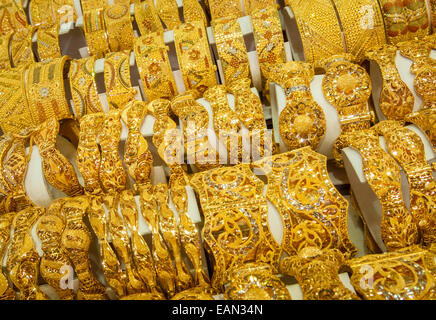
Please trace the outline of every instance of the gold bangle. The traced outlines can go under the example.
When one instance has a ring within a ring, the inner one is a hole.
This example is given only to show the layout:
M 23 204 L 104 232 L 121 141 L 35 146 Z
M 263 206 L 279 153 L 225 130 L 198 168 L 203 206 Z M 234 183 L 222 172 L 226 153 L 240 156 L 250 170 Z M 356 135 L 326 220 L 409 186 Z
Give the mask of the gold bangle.
M 322 250 L 312 247 L 306 247 L 296 256 L 285 258 L 281 263 L 281 269 L 283 273 L 295 277 L 300 285 L 303 292 L 303 300 L 361 300 L 358 296 L 343 285 L 338 274 L 340 269 L 345 263 L 345 259 L 339 250 L 333 249 Z
M 222 292 L 223 285 L 228 281 L 228 270 L 248 262 L 261 262 L 270 264 L 274 272 L 277 272 L 278 265 L 282 250 L 273 237 L 269 228 L 267 203 L 263 193 L 264 184 L 252 172 L 248 164 L 242 164 L 231 167 L 218 168 L 195 174 L 191 177 L 190 182 L 198 194 L 205 220 L 202 233 L 206 248 L 213 257 L 214 265 L 214 271 L 211 285 L 214 290 Z
M 333 0 L 334 7 L 338 14 L 340 23 L 345 39 L 346 52 L 352 54 L 356 59 L 356 63 L 362 63 L 365 58 L 365 52 L 372 47 L 384 45 L 386 42 L 386 35 L 382 12 L 377 0 Z
M 380 202 L 382 210 L 381 229 L 381 237 L 386 247 L 390 252 L 414 244 L 418 241 L 418 227 L 409 211 L 406 207 L 402 196 L 400 176 L 400 168 L 394 159 L 387 153 L 382 148 L 379 143 L 379 137 L 371 129 L 367 129 L 340 136 L 335 142 L 338 146 L 339 151 L 346 147 L 350 147 L 357 150 L 361 155 L 363 159 L 363 171 L 368 184 L 373 191 Z
M 239 21 L 233 18 L 222 18 L 213 21 L 212 26 L 218 53 L 222 66 L 224 77 L 224 81 L 227 86 L 231 86 L 232 82 L 241 79 L 250 77 L 250 69 L 247 52 Z
M 389 43 L 394 44 L 403 41 L 411 40 L 415 38 L 422 38 L 430 33 L 430 24 L 428 14 L 426 1 L 423 0 L 403 3 L 390 0 L 378 0 L 382 9 L 382 12 Z
M 194 301 L 203 300 L 215 300 L 212 295 L 208 290 L 201 286 L 197 286 L 199 287 L 194 287 L 184 291 L 178 293 L 171 298 L 171 300 L 196 300 Z
M 58 134 L 60 125 L 58 121 L 53 118 L 40 125 L 32 135 L 32 139 L 38 147 L 40 155 L 42 159 L 42 166 L 44 175 L 47 181 L 54 187 L 60 190 L 70 196 L 75 196 L 83 194 L 83 189 L 79 182 L 74 168 L 70 161 L 56 148 L 56 138 Z
M 60 26 L 58 22 L 55 22 L 51 24 L 46 23 L 42 24 L 38 27 L 36 32 L 37 34 L 38 56 L 40 61 L 48 61 L 54 58 L 61 58 L 62 56 L 61 50 L 59 42 L 59 26 Z
M 104 19 L 104 8 L 97 8 L 90 10 L 84 11 L 83 16 L 83 27 L 87 45 L 88 45 L 88 51 L 90 56 L 96 56 L 96 58 L 100 58 L 105 56 L 106 54 L 110 52 L 109 46 Z
M 274 71 L 272 70 L 275 65 L 286 62 L 286 56 L 284 46 L 284 42 L 283 33 L 278 12 L 275 8 L 265 8 L 252 12 L 251 16 L 253 29 L 253 33 L 256 45 L 256 49 L 260 68 L 263 78 L 269 80 Z
M 178 94 L 177 88 L 172 71 L 168 55 L 169 48 L 165 45 L 163 33 L 151 33 L 136 39 L 134 49 L 136 61 L 146 97 L 149 102 L 159 98 L 166 99 L 171 99 Z
M 84 115 L 92 113 L 101 112 L 102 108 L 99 98 L 96 85 L 94 68 L 95 56 L 85 58 L 71 61 L 71 65 L 69 71 L 69 80 L 76 117 L 80 120 Z
M 104 78 L 107 98 L 110 108 L 121 109 L 130 101 L 133 100 L 136 93 L 136 89 L 132 88 L 130 78 L 130 66 L 129 62 L 130 58 L 130 51 L 124 51 L 120 52 L 116 52 L 106 55 L 104 62 Z
M 434 254 L 415 245 L 392 252 L 368 255 L 350 260 L 346 264 L 351 270 L 352 274 L 350 278 L 352 285 L 363 299 L 368 300 L 432 300 L 436 298 L 434 291 L 435 285 L 435 276 L 436 266 L 434 262 Z
M 11 33 L 4 35 L 0 36 L 0 70 L 10 69 L 12 67 L 9 52 L 9 48 L 10 40 L 12 33 Z
M 89 199 L 85 196 L 71 198 L 66 198 L 60 214 L 66 218 L 66 225 L 61 240 L 62 248 L 74 265 L 74 269 L 79 281 L 79 286 L 77 296 L 78 300 L 107 300 L 105 287 L 97 280 L 91 269 L 89 250 L 91 242 L 91 234 L 83 219 L 89 206 Z
M 292 9 L 298 28 L 301 39 L 304 52 L 305 61 L 309 63 L 313 63 L 316 69 L 318 66 L 318 61 L 324 58 L 337 54 L 341 54 L 345 52 L 345 45 L 340 26 L 333 3 L 329 0 L 320 0 L 312 1 L 300 0 L 294 1 L 286 0 L 285 3 Z
M 243 16 L 243 14 L 240 0 L 209 0 L 209 6 L 212 22 L 218 19 L 227 17 L 236 19 Z
M 163 99 L 156 99 L 147 105 L 149 111 L 155 118 L 155 122 L 153 126 L 153 143 L 158 150 L 162 150 L 163 146 L 166 147 L 173 141 L 166 138 L 166 133 L 170 130 L 176 130 L 177 126 L 175 122 L 171 119 L 169 115 L 170 107 L 170 101 Z
M 276 8 L 277 10 L 278 6 L 276 0 L 244 0 L 244 7 L 245 15 L 250 15 L 255 11 L 260 9 L 269 8 L 267 7 Z
M 154 0 L 146 0 L 135 4 L 134 9 L 134 13 L 135 19 L 139 29 L 141 35 L 144 36 L 150 33 L 154 33 L 155 32 L 159 33 L 163 33 L 164 29 L 160 20 L 154 4 Z
M 34 55 L 32 48 L 32 37 L 36 27 L 30 26 L 26 27 L 21 29 L 11 35 L 9 47 L 10 47 L 10 55 L 13 67 L 26 66 L 36 61 Z
M 286 105 L 279 115 L 279 129 L 281 137 L 291 150 L 310 145 L 315 150 L 326 133 L 326 122 L 325 115 L 321 107 L 314 100 L 310 91 L 310 84 L 314 75 L 313 65 L 303 62 L 292 61 L 275 67 L 271 80 L 277 83 L 284 89 L 286 97 Z
M 3 261 L 5 253 L 9 243 L 12 224 L 13 219 L 16 213 L 11 211 L 10 213 L 2 214 L 0 216 L 0 260 Z M 6 274 L 2 271 L 0 271 L 0 300 L 16 300 L 16 294 L 12 286 L 9 282 Z
M 16 32 L 25 27 L 28 26 L 27 18 L 21 3 L 17 1 L 4 1 L 0 9 L 0 17 L 8 17 L 0 22 L 0 34 L 5 35 Z
M 348 202 L 335 188 L 329 177 L 327 169 L 327 160 L 325 156 L 315 152 L 308 147 L 278 155 L 256 162 L 253 167 L 263 169 L 267 175 L 268 180 L 267 197 L 273 204 L 280 214 L 284 225 L 284 231 L 282 243 L 283 250 L 290 255 L 298 254 L 304 248 L 311 247 L 321 249 L 339 249 L 347 258 L 353 255 L 358 251 L 349 237 L 347 224 Z M 315 173 L 309 182 L 307 175 L 308 170 Z
M 108 6 L 105 10 L 104 19 L 107 32 L 109 47 L 111 51 L 116 52 L 126 50 L 131 50 L 133 47 L 134 38 L 132 22 L 130 14 L 130 8 L 128 4 L 114 4 Z
M 412 93 L 405 83 L 402 80 L 395 65 L 395 59 L 397 52 L 397 46 L 385 45 L 384 46 L 370 49 L 366 53 L 367 58 L 376 62 L 381 70 L 383 80 L 383 84 L 379 102 L 380 109 L 388 120 L 403 120 L 406 115 L 412 112 L 414 105 L 414 98 Z
M 170 30 L 174 30 L 179 27 L 182 23 L 180 19 L 178 7 L 176 0 L 155 0 L 156 5 L 155 7 L 161 20 L 162 20 L 165 25 L 166 29 Z
M 174 37 L 175 45 L 179 64 L 186 90 L 190 90 L 198 96 L 201 96 L 208 88 L 217 84 L 215 70 L 216 72 L 216 67 L 211 57 L 206 30 L 202 23 L 198 21 L 186 23 L 174 30 Z
M 428 109 L 423 109 L 417 112 L 411 113 L 406 116 L 405 120 L 418 126 L 420 130 L 424 132 L 430 142 L 433 149 L 436 153 L 436 108 L 433 107 Z
M 224 294 L 226 300 L 292 300 L 292 299 L 285 285 L 277 276 L 273 274 L 271 267 L 267 264 L 261 263 L 247 263 L 241 267 L 231 270 L 229 278 L 230 279 L 229 284 Z
M 99 8 L 104 9 L 107 5 L 107 1 L 101 0 L 80 0 L 81 4 L 82 11 L 85 12 L 90 10 L 101 9 Z
M 433 33 L 435 32 L 436 28 L 436 0 L 429 0 L 429 2 L 431 13 L 432 29 Z
M 0 145 L 0 167 L 1 171 L 3 171 L 3 167 L 4 165 L 5 159 L 8 155 L 8 154 L 12 147 L 13 141 L 14 140 L 11 134 L 5 134 L 1 136 Z M 11 192 L 13 188 L 10 181 L 9 181 L 3 173 L 4 172 L 0 172 L 0 195 L 3 199 L 7 197 Z
M 51 21 L 52 22 L 56 19 L 56 15 L 54 11 L 53 1 L 39 0 L 33 0 L 29 5 L 29 13 L 31 20 L 32 24 L 35 26 Z
M 70 59 L 67 55 L 60 58 L 53 59 L 45 63 L 41 62 L 31 64 L 27 73 L 26 90 L 30 110 L 35 124 L 40 124 L 51 118 L 59 120 L 67 118 L 72 118 L 65 94 L 64 81 L 64 69 L 68 68 Z
M 201 5 L 198 0 L 185 0 L 183 3 L 183 15 L 185 23 L 187 22 L 198 21 L 202 21 L 206 29 L 208 24 L 207 19 L 205 13 Z
M 41 248 L 43 252 L 40 264 L 40 273 L 44 280 L 53 288 L 54 288 L 60 299 L 65 300 L 74 300 L 74 293 L 72 289 L 68 287 L 61 287 L 64 276 L 63 272 L 69 268 L 72 270 L 72 264 L 70 260 L 62 250 L 60 246 L 60 242 L 66 223 L 65 218 L 61 216 L 60 212 L 64 203 L 64 199 L 59 199 L 52 202 L 49 207 L 38 222 L 36 230 L 41 243 Z
M 387 148 L 390 154 L 394 157 L 404 170 L 408 178 L 410 193 L 410 210 L 412 215 L 415 219 L 420 230 L 422 240 L 425 246 L 436 242 L 436 221 L 433 217 L 435 209 L 434 199 L 436 199 L 436 185 L 432 173 L 432 168 L 427 162 L 425 156 L 424 146 L 418 134 L 411 130 L 402 126 L 401 122 L 391 121 L 382 121 L 371 128 L 385 137 Z
M 14 285 L 19 291 L 20 300 L 48 300 L 48 298 L 38 285 L 39 264 L 40 260 L 38 252 L 36 251 L 35 244 L 30 233 L 32 228 L 35 223 L 44 213 L 45 209 L 37 207 L 30 207 L 20 212 L 15 216 L 12 224 L 13 234 L 8 250 L 7 261 L 7 268 L 9 271 L 9 276 Z

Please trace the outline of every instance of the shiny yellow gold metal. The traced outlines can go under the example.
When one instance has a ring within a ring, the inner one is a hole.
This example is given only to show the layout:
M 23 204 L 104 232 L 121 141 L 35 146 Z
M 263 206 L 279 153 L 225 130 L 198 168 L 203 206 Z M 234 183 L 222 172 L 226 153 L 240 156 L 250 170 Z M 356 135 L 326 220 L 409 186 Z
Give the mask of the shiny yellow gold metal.
M 215 72 L 217 69 L 212 59 L 207 36 L 206 30 L 202 22 L 198 21 L 186 23 L 174 30 L 174 38 L 177 56 L 186 91 L 192 90 L 196 97 L 201 97 L 208 88 L 217 84 L 217 81 Z
M 274 0 L 244 0 L 244 9 L 245 15 L 250 15 L 256 10 L 265 8 L 269 7 L 278 9 L 277 8 L 278 6 L 276 1 Z
M 12 67 L 9 52 L 9 48 L 10 40 L 12 33 L 8 33 L 10 34 L 2 35 L 0 37 L 0 70 L 9 69 Z
M 429 2 L 431 13 L 432 31 L 436 30 L 436 0 L 430 0 Z
M 96 56 L 96 58 L 101 58 L 106 54 L 110 52 L 108 40 L 104 18 L 104 8 L 93 8 L 95 9 L 84 10 L 83 15 L 83 27 L 89 54 L 91 56 Z
M 312 247 L 306 247 L 300 251 L 297 255 L 283 259 L 280 266 L 283 273 L 295 277 L 300 285 L 303 292 L 303 300 L 361 300 L 356 294 L 344 286 L 339 277 L 339 270 L 345 263 L 344 257 L 338 249 L 332 249 L 322 250 Z
M 107 3 L 107 1 L 103 0 L 82 0 L 80 1 L 81 3 L 82 11 L 85 12 L 91 10 L 102 8 L 104 9 L 106 7 Z
M 36 31 L 39 61 L 48 61 L 54 58 L 61 58 L 62 54 L 59 42 L 59 30 L 60 24 L 55 21 L 52 23 L 46 23 L 39 25 Z
M 381 70 L 383 80 L 383 84 L 379 102 L 380 109 L 388 120 L 403 120 L 406 115 L 412 112 L 414 105 L 414 98 L 412 93 L 405 83 L 402 80 L 396 67 L 395 60 L 397 53 L 397 47 L 392 45 L 384 45 L 384 46 L 372 48 L 365 53 L 367 58 L 376 62 Z
M 230 271 L 229 284 L 225 292 L 225 298 L 228 300 L 291 300 L 291 297 L 284 283 L 280 279 L 280 278 L 273 274 L 272 269 L 268 264 L 260 263 L 247 263 L 241 267 Z
M 223 18 L 228 17 L 236 19 L 243 16 L 243 13 L 241 5 L 241 1 L 237 0 L 221 0 L 223 1 L 215 0 L 209 0 L 209 7 L 212 20 L 213 21 Z
M 129 4 L 117 4 L 115 3 L 106 7 L 104 17 L 107 35 L 108 39 L 109 47 L 112 52 L 116 52 L 126 50 L 131 50 L 133 47 L 134 37 L 131 17 Z
M 149 102 L 159 98 L 167 99 L 171 99 L 178 94 L 177 88 L 172 71 L 168 55 L 169 48 L 164 43 L 164 33 L 149 33 L 149 34 L 136 38 L 134 47 L 135 57 L 145 94 Z
M 123 297 L 119 300 L 165 300 L 162 296 L 161 294 L 147 293 L 137 293 L 139 294 L 134 294 Z
M 36 30 L 34 26 L 28 26 L 18 30 L 18 31 L 12 34 L 10 38 L 9 48 L 10 56 L 12 63 L 12 67 L 27 66 L 33 62 L 36 61 L 32 49 L 32 38 L 33 34 Z
M 431 144 L 434 151 L 436 152 L 436 107 L 432 107 L 428 109 L 423 109 L 417 112 L 411 113 L 407 115 L 405 119 L 406 121 L 414 124 L 419 127 L 421 131 L 423 131 L 429 140 Z
M 170 118 L 170 101 L 165 99 L 157 99 L 148 104 L 148 108 L 149 112 L 155 117 L 155 122 L 153 126 L 153 143 L 158 149 L 162 150 L 162 146 L 168 147 L 173 141 L 172 137 L 167 135 L 172 130 L 177 130 L 177 126 L 175 122 Z
M 173 300 L 215 300 L 210 292 L 200 285 L 199 287 L 194 287 L 184 291 L 178 293 L 170 299 Z
M 180 19 L 178 7 L 176 0 L 155 0 L 155 6 L 157 11 L 160 18 L 164 23 L 167 30 L 174 30 L 179 27 L 182 23 Z
M 16 213 L 14 212 L 4 214 L 0 215 L 0 260 L 3 261 L 4 256 L 11 237 L 10 236 L 12 226 L 12 222 Z M 0 300 L 16 300 L 16 294 L 14 290 L 5 273 L 2 270 L 0 273 Z
M 134 13 L 135 19 L 139 29 L 141 35 L 144 36 L 150 33 L 158 32 L 163 34 L 164 29 L 160 20 L 156 9 L 154 4 L 154 0 L 146 0 L 135 4 L 134 9 Z
M 60 23 L 70 22 L 74 22 L 77 17 L 73 0 L 34 0 L 30 5 L 30 13 L 32 24 L 36 26 L 56 21 Z
M 8 0 L 2 0 L 0 3 L 0 15 L 2 18 L 0 22 L 0 35 L 5 35 L 16 32 L 28 25 L 27 19 L 21 2 Z
M 184 21 L 187 22 L 198 21 L 202 21 L 205 27 L 207 28 L 207 24 L 208 24 L 206 15 L 201 5 L 198 0 L 185 0 L 183 3 L 183 13 Z

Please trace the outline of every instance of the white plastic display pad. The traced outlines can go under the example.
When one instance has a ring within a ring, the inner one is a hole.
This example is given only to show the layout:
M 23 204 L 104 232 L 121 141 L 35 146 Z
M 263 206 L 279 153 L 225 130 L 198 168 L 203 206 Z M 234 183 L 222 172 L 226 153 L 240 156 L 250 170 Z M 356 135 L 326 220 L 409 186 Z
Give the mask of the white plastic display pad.
M 382 240 L 381 233 L 381 229 L 382 211 L 380 202 L 370 187 L 365 178 L 363 171 L 362 157 L 359 152 L 352 148 L 343 148 L 343 156 L 344 164 L 350 183 L 352 189 L 368 228 L 377 244 L 382 251 L 386 251 L 386 248 Z M 417 133 L 420 137 L 424 144 L 426 160 L 430 163 L 436 161 L 436 156 L 428 140 L 422 132 L 414 125 L 407 126 L 407 127 Z M 410 209 L 409 188 L 407 178 L 403 170 L 401 168 L 401 178 L 402 194 L 407 208 Z M 384 137 L 380 136 L 380 144 L 387 152 Z M 434 171 L 433 175 L 436 180 L 436 175 Z

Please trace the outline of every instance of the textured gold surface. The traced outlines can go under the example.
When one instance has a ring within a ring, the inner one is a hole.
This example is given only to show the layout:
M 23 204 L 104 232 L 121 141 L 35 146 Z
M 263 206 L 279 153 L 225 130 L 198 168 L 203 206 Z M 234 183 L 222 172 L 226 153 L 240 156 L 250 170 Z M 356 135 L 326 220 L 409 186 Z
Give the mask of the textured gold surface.
M 155 0 L 156 8 L 159 16 L 165 25 L 167 30 L 174 30 L 182 24 L 179 14 L 178 7 L 176 0 Z
M 205 27 L 207 27 L 208 23 L 207 18 L 201 5 L 198 0 L 187 0 L 183 1 L 183 11 L 184 21 L 187 22 L 197 21 L 201 21 L 203 22 Z
M 140 32 L 142 36 L 146 35 L 150 33 L 159 32 L 163 32 L 164 29 L 160 20 L 156 9 L 154 4 L 154 0 L 146 0 L 135 4 L 134 10 L 134 16 Z
M 105 9 L 104 18 L 106 29 L 109 47 L 112 52 L 116 52 L 126 50 L 130 50 L 133 48 L 134 38 L 132 23 L 130 13 L 130 6 L 127 4 L 111 4 Z
M 102 57 L 110 51 L 104 18 L 104 8 L 96 8 L 94 9 L 86 10 L 83 14 L 83 27 L 89 54 L 98 58 Z
M 61 58 L 62 56 L 61 50 L 59 42 L 59 31 L 60 23 L 54 22 L 49 24 L 45 23 L 39 26 L 36 32 L 37 36 L 38 54 L 40 61 L 48 61 L 54 58 Z
M 35 58 L 32 49 L 32 36 L 36 28 L 32 26 L 28 26 L 21 29 L 11 35 L 9 47 L 10 47 L 10 55 L 13 67 L 26 66 L 35 61 Z
M 212 22 L 218 19 L 227 17 L 236 19 L 243 16 L 243 13 L 240 0 L 210 0 L 208 1 Z

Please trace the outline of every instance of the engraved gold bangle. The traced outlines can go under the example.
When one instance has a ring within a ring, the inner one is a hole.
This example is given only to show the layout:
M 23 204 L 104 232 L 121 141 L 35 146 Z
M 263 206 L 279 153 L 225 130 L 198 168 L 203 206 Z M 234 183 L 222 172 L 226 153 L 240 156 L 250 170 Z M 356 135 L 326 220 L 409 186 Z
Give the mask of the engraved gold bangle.
M 201 5 L 198 0 L 185 0 L 183 3 L 183 13 L 184 21 L 187 22 L 198 21 L 202 21 L 205 27 L 207 27 L 208 21 L 207 23 L 207 18 L 204 11 L 202 6 Z
M 12 67 L 9 52 L 9 47 L 11 35 L 11 32 L 10 34 L 2 35 L 0 37 L 0 70 L 9 69 Z
M 109 46 L 104 19 L 104 8 L 97 8 L 90 10 L 84 11 L 83 16 L 84 32 L 89 53 L 89 55 L 94 56 L 98 58 L 102 57 L 110 51 Z
M 107 55 L 104 60 L 104 78 L 106 90 L 106 94 L 109 105 L 110 108 L 121 109 L 130 101 L 133 100 L 136 93 L 136 89 L 132 88 L 130 78 L 130 51 L 123 51 L 121 52 L 115 52 Z
M 76 117 L 80 120 L 84 115 L 102 111 L 102 107 L 99 98 L 96 85 L 94 68 L 95 58 L 94 56 L 89 57 L 77 60 L 72 60 L 69 72 L 70 85 Z
M 387 249 L 393 251 L 417 243 L 418 239 L 418 227 L 409 211 L 406 207 L 402 196 L 400 176 L 400 168 L 394 159 L 387 153 L 382 148 L 379 143 L 379 137 L 371 129 L 367 129 L 340 136 L 335 143 L 340 145 L 339 151 L 346 147 L 350 147 L 357 150 L 361 155 L 363 159 L 363 169 L 364 175 L 369 185 L 379 200 L 382 208 L 381 231 L 381 237 Z
M 38 54 L 40 61 L 46 61 L 50 60 L 54 58 L 61 58 L 62 56 L 61 50 L 59 42 L 59 26 L 60 26 L 58 22 L 54 22 L 51 24 L 46 23 L 39 25 L 36 32 L 37 36 Z
M 183 24 L 174 31 L 174 40 L 179 64 L 186 90 L 192 90 L 197 96 L 201 96 L 208 88 L 217 84 L 216 73 L 215 75 L 216 67 L 211 57 L 206 30 L 202 23 L 198 21 Z
M 36 61 L 34 55 L 32 48 L 32 37 L 36 27 L 31 26 L 27 26 L 12 34 L 10 40 L 10 55 L 13 67 L 26 66 L 31 63 Z
M 247 51 L 239 22 L 237 19 L 231 18 L 223 18 L 213 21 L 212 25 L 215 41 L 223 70 L 224 77 L 224 81 L 227 86 L 231 86 L 232 82 L 244 78 L 248 78 L 250 75 L 250 68 L 248 58 Z
M 421 131 L 423 131 L 429 140 L 431 144 L 434 151 L 436 152 L 436 108 L 434 107 L 427 109 L 423 109 L 417 112 L 411 113 L 407 115 L 405 119 L 406 121 L 414 124 L 419 127 Z
M 180 19 L 178 7 L 176 0 L 155 0 L 156 5 L 156 9 L 160 18 L 164 23 L 167 30 L 174 30 L 179 27 L 182 23 Z
M 390 0 L 378 0 L 381 7 L 389 43 L 394 44 L 416 38 L 422 38 L 430 33 L 430 24 L 428 14 L 426 0 L 421 0 L 409 2 L 397 2 Z
M 209 6 L 212 22 L 218 19 L 227 17 L 236 19 L 243 16 L 243 10 L 242 12 L 241 2 L 238 0 L 225 0 L 221 1 L 217 0 L 209 0 Z
M 413 111 L 414 103 L 414 98 L 412 93 L 405 83 L 402 81 L 395 64 L 395 59 L 397 52 L 397 47 L 392 45 L 383 45 L 385 46 L 369 49 L 366 54 L 367 58 L 376 62 L 381 70 L 383 81 L 382 90 L 380 95 L 379 106 L 385 117 L 389 120 L 403 120 L 406 115 Z
M 65 57 L 53 59 L 45 63 L 41 62 L 31 64 L 28 71 L 26 84 L 27 94 L 27 98 L 29 102 L 29 107 L 35 124 L 42 123 L 48 119 L 53 118 L 59 120 L 72 117 L 65 95 L 64 82 L 64 70 L 68 67 L 70 58 L 67 56 L 63 56 Z
M 304 62 L 292 61 L 281 65 L 277 65 L 272 73 L 271 81 L 274 81 L 284 89 L 286 97 L 286 105 L 279 115 L 279 129 L 281 137 L 291 150 L 310 145 L 315 150 L 325 134 L 326 128 L 326 122 L 325 115 L 322 109 L 314 100 L 310 91 L 310 84 L 314 75 L 314 71 L 312 65 Z
M 104 19 L 107 32 L 109 47 L 111 51 L 116 52 L 126 50 L 131 50 L 133 47 L 134 37 L 131 17 L 130 14 L 130 8 L 128 4 L 114 4 L 109 6 L 105 10 Z
M 154 4 L 154 0 L 146 0 L 135 4 L 134 13 L 135 19 L 139 29 L 141 35 L 144 36 L 150 33 L 158 32 L 163 34 L 164 29 L 160 20 Z
M 136 61 L 146 97 L 149 102 L 159 98 L 167 99 L 171 99 L 178 94 L 177 88 L 172 71 L 168 55 L 169 48 L 165 45 L 163 33 L 151 33 L 136 39 L 134 49 Z
M 1 6 L 0 11 L 0 16 L 5 17 L 0 24 L 0 34 L 5 35 L 16 32 L 28 25 L 27 18 L 21 3 L 14 1 L 4 1 Z
M 285 2 L 293 11 L 300 35 L 304 52 L 305 61 L 313 64 L 317 69 L 319 60 L 335 54 L 341 54 L 345 52 L 345 44 L 343 40 L 340 26 L 333 3 L 329 0 L 320 0 L 312 1 L 300 0 L 294 1 L 286 0 Z
M 256 10 L 262 9 L 270 7 L 273 8 L 277 8 L 277 2 L 274 0 L 244 0 L 244 7 L 245 15 L 250 15 Z
M 30 14 L 32 24 L 36 26 L 50 21 L 52 22 L 57 19 L 56 18 L 56 14 L 54 9 L 54 5 L 53 1 L 39 0 L 33 0 L 29 5 L 29 16 Z
M 85 12 L 91 10 L 100 9 L 100 8 L 104 9 L 106 7 L 107 3 L 107 1 L 103 0 L 83 0 L 79 1 L 81 2 L 82 11 Z
M 4 214 L 0 215 L 0 257 L 1 261 L 3 261 L 5 254 L 7 248 L 11 237 L 10 236 L 12 226 L 12 222 L 16 212 L 11 212 Z M 16 294 L 5 273 L 2 270 L 0 273 L 0 300 L 16 300 Z

